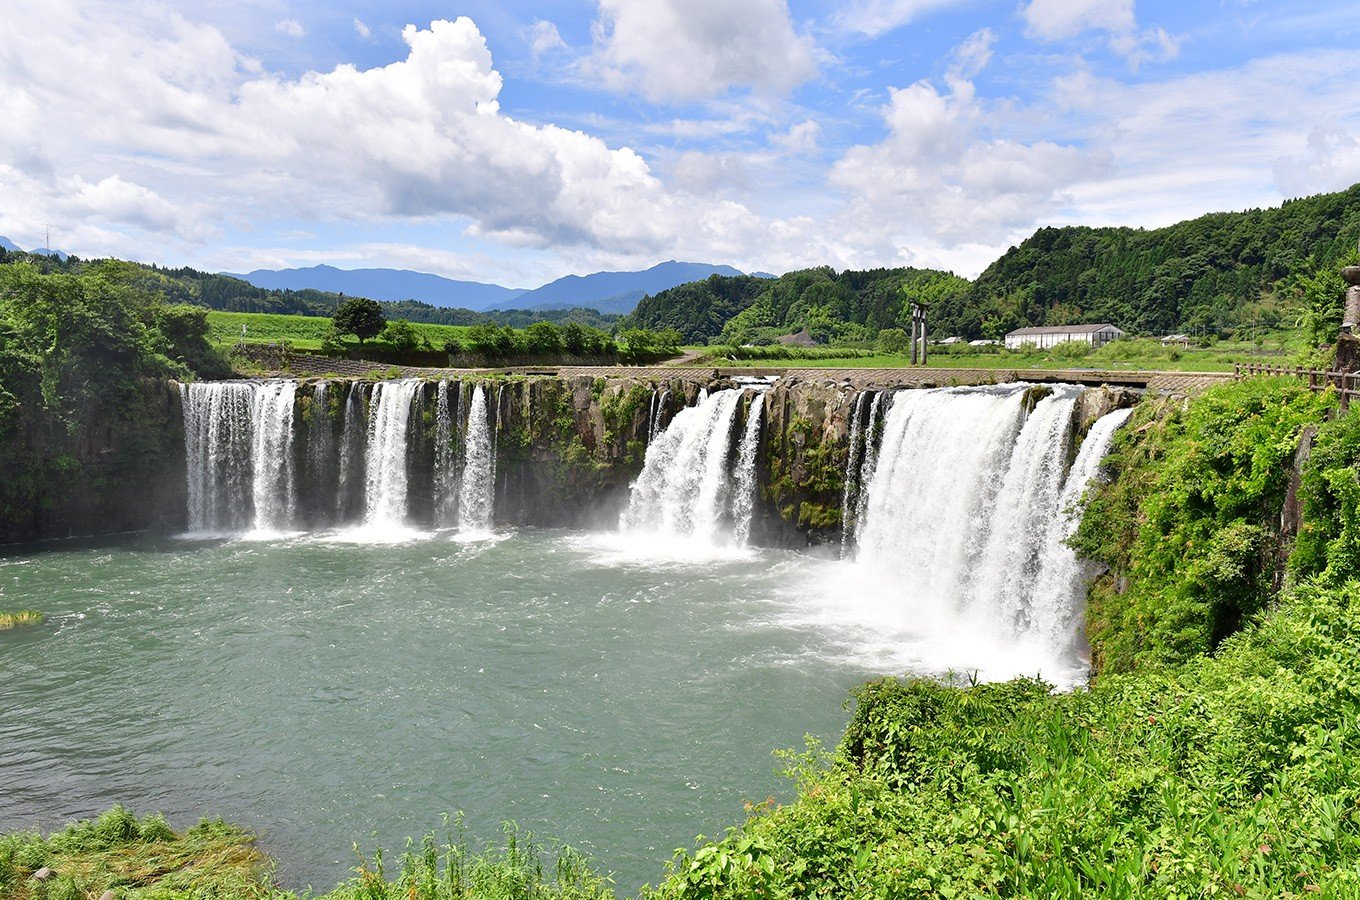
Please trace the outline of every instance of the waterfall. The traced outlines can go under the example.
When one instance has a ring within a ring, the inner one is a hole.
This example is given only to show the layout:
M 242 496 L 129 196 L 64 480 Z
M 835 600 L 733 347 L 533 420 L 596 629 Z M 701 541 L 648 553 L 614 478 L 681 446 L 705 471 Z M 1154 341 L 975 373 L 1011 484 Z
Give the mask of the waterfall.
M 863 450 L 860 458 L 858 474 L 855 480 L 857 495 L 854 499 L 854 512 L 850 519 L 850 529 L 843 536 L 842 555 L 855 546 L 858 532 L 867 513 L 869 494 L 867 488 L 877 469 L 880 446 L 880 425 L 882 418 L 882 411 L 891 395 L 885 391 L 875 395 L 869 406 L 869 416 L 863 432 Z M 847 518 L 844 509 L 842 515 L 843 520 Z
M 732 491 L 728 462 L 733 426 L 742 391 L 722 390 L 709 394 L 703 389 L 698 405 L 680 410 L 647 449 L 642 472 L 632 485 L 629 505 L 620 519 L 623 532 L 654 533 L 689 538 L 701 544 L 716 544 Z
M 198 383 L 180 385 L 186 440 L 188 523 L 190 532 L 241 531 L 249 525 L 252 516 L 253 452 L 252 427 L 254 385 L 244 382 Z
M 844 556 L 853 544 L 854 515 L 852 511 L 859 498 L 862 487 L 860 483 L 860 468 L 863 455 L 867 445 L 872 443 L 872 435 L 862 437 L 863 430 L 863 420 L 866 408 L 874 403 L 874 396 L 871 392 L 865 391 L 857 395 L 853 407 L 848 449 L 848 459 L 844 481 L 842 504 L 842 542 L 841 551 Z
M 670 396 L 670 390 L 664 388 L 659 391 L 653 391 L 651 408 L 649 412 L 647 445 L 650 444 L 660 430 L 665 411 L 666 404 Z
M 980 555 L 985 564 L 974 569 L 969 594 L 979 616 L 988 618 L 1009 633 L 1019 633 L 1027 627 L 1033 588 L 1050 523 L 1060 519 L 1059 496 L 1065 476 L 1073 412 L 1080 388 L 1059 385 L 1048 397 L 1041 399 L 1025 419 L 1005 466 L 1005 473 L 990 512 L 988 534 Z
M 1029 630 L 1034 639 L 1058 647 L 1073 641 L 1079 630 L 1081 604 L 1070 602 L 1074 597 L 1080 602 L 1089 579 L 1094 575 L 1091 562 L 1080 560 L 1067 543 L 1080 524 L 1087 489 L 1099 474 L 1101 464 L 1118 430 L 1133 412 L 1130 408 L 1107 413 L 1091 426 L 1063 487 L 1058 504 L 1059 514 L 1050 520 L 1041 562 L 1035 582 L 1033 607 L 1030 611 Z
M 1080 604 L 1084 572 L 1065 542 L 1077 522 L 1075 508 L 1126 412 L 1101 419 L 1082 445 L 1076 463 L 1067 472 L 1073 415 L 1080 388 L 1060 384 L 1027 411 L 1025 384 L 988 387 L 901 391 L 892 395 L 883 413 L 881 442 L 877 448 L 866 434 L 854 567 L 900 620 L 972 648 L 966 652 L 974 664 L 1005 650 L 1031 673 L 1042 667 L 1050 675 L 1072 667 L 1073 610 Z M 876 402 L 869 410 L 869 423 L 875 420 Z
M 335 509 L 338 520 L 348 520 L 357 517 L 365 476 L 364 458 L 367 427 L 364 407 L 365 385 L 358 381 L 351 381 L 348 388 L 342 425 L 337 494 L 335 500 Z
M 493 522 L 494 453 L 491 429 L 488 421 L 487 390 L 479 383 L 473 390 L 465 432 L 464 463 L 458 497 L 458 529 L 465 534 L 476 534 L 490 532 Z
M 374 385 L 370 405 L 366 459 L 365 504 L 366 510 L 365 525 L 390 527 L 404 525 L 407 512 L 407 446 L 412 404 L 421 382 L 415 378 L 397 381 L 384 381 Z
M 749 544 L 757 481 L 757 454 L 759 449 L 761 420 L 764 397 L 764 392 L 756 392 L 751 400 L 742 439 L 738 447 L 735 492 L 733 499 L 733 532 L 737 545 L 744 546 Z
M 280 531 L 293 525 L 295 501 L 292 454 L 295 381 L 270 381 L 266 382 L 223 382 L 180 385 L 186 438 L 186 472 L 189 531 L 196 532 Z
M 456 468 L 454 410 L 450 410 L 450 381 L 441 379 L 437 387 L 435 416 L 436 420 L 434 466 L 435 523 L 438 528 L 452 525 L 456 520 L 458 474 Z M 456 383 L 455 395 L 461 399 L 461 383 Z
M 252 457 L 253 479 L 254 530 L 264 532 L 284 531 L 293 524 L 294 502 L 292 447 L 294 406 L 296 394 L 296 381 L 286 380 L 269 382 L 256 386 L 252 413 L 253 439 Z

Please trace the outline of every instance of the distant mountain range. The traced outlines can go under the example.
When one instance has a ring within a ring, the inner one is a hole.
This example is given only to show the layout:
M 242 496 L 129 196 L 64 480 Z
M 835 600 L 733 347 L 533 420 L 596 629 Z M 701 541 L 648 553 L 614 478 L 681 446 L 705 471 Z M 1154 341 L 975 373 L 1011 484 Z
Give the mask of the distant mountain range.
M 50 255 L 58 259 L 64 260 L 67 259 L 67 254 L 59 249 L 54 249 L 49 251 L 44 248 L 37 248 L 27 251 L 39 255 Z M 25 252 L 24 249 L 15 244 L 4 236 L 0 236 L 0 249 L 12 252 Z
M 367 269 L 345 270 L 326 265 L 278 270 L 257 270 L 236 276 L 260 288 L 288 290 L 315 289 L 386 301 L 417 300 L 437 306 L 476 310 L 503 309 L 541 310 L 586 307 L 605 313 L 626 314 L 645 296 L 712 275 L 734 276 L 744 274 L 731 266 L 668 261 L 639 272 L 600 272 L 584 276 L 568 275 L 531 290 L 507 288 L 499 285 L 449 279 L 436 275 L 396 269 Z

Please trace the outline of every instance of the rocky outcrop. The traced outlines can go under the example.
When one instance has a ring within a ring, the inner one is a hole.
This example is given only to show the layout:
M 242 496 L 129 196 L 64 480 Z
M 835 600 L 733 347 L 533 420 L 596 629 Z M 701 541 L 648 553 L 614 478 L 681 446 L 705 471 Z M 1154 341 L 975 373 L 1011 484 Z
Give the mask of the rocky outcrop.
M 849 452 L 849 435 L 857 391 L 841 383 L 800 379 L 795 376 L 779 381 L 766 397 L 766 422 L 758 457 L 760 499 L 752 528 L 753 539 L 759 543 L 793 547 L 840 541 L 842 500 Z

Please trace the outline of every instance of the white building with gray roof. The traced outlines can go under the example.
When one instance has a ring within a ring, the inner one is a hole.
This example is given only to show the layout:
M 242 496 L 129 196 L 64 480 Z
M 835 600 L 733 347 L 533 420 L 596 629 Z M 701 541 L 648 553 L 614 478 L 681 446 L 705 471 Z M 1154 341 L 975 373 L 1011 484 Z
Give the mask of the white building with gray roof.
M 1049 349 L 1060 343 L 1071 341 L 1089 344 L 1096 348 L 1126 335 L 1125 331 L 1111 324 L 1101 324 L 1028 327 L 1015 330 L 1005 335 L 1005 346 L 1009 349 L 1018 349 L 1024 345 L 1031 345 L 1039 349 Z

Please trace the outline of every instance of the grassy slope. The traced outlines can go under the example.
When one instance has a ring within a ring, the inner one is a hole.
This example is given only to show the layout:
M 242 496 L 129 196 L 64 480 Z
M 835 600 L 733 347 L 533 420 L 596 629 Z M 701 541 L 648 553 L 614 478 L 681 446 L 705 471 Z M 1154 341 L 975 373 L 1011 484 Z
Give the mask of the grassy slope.
M 318 350 L 323 337 L 330 328 L 330 318 L 296 315 L 210 311 L 208 315 L 209 339 L 214 345 L 221 347 L 233 346 L 241 341 L 241 328 L 243 324 L 247 327 L 246 340 L 251 343 L 270 343 L 285 341 L 298 350 Z M 436 349 L 441 347 L 449 337 L 462 337 L 468 329 L 462 326 L 411 323 L 418 336 L 426 337 Z M 347 337 L 348 342 L 355 343 L 353 337 Z

